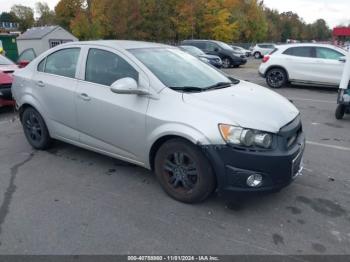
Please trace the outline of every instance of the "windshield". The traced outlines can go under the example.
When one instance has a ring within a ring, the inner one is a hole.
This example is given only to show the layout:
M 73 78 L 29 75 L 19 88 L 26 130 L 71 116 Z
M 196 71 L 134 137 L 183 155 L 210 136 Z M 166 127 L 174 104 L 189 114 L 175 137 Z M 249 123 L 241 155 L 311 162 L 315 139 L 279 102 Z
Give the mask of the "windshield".
M 232 81 L 215 69 L 191 55 L 176 48 L 149 48 L 145 49 L 134 49 L 128 50 L 139 60 L 166 86 L 178 90 L 188 88 L 195 88 L 199 90 L 203 90 L 221 83 L 232 83 Z
M 199 49 L 195 47 L 191 46 L 181 46 L 182 50 L 183 49 L 189 53 L 195 56 L 198 56 L 205 55 L 205 53 Z
M 233 48 L 227 44 L 222 42 L 216 42 L 218 45 L 224 49 L 231 50 L 233 50 Z
M 14 63 L 12 61 L 5 57 L 1 55 L 0 56 L 0 65 L 13 65 Z

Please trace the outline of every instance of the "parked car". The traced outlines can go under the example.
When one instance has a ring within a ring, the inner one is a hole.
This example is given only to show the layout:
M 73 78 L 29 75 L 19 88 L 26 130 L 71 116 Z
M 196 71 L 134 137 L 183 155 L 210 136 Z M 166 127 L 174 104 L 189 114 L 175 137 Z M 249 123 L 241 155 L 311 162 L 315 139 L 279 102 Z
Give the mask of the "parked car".
M 187 45 L 194 46 L 200 49 L 207 54 L 219 56 L 222 60 L 224 69 L 225 68 L 236 67 L 238 67 L 247 63 L 247 62 L 246 58 L 243 58 L 237 55 L 230 46 L 225 43 L 219 41 L 207 40 L 186 40 L 182 42 L 182 45 Z
M 232 46 L 231 44 L 231 48 L 232 47 L 234 51 L 237 51 L 241 53 L 247 57 L 250 57 L 252 55 L 252 51 L 239 46 Z
M 263 43 L 261 44 L 257 44 L 253 47 L 252 52 L 253 56 L 257 59 L 261 59 L 262 58 L 266 55 L 272 52 L 277 46 L 274 44 L 267 43 Z
M 279 88 L 291 82 L 310 85 L 327 86 L 339 86 L 344 66 L 346 51 L 333 45 L 317 44 L 293 44 L 280 46 L 270 55 L 265 56 L 259 70 L 260 75 L 265 78 L 268 85 L 273 88 Z
M 28 48 L 21 53 L 18 58 L 17 63 L 22 65 L 22 67 L 24 67 L 28 64 L 33 60 L 35 59 L 37 55 L 36 54 L 33 48 Z
M 13 73 L 17 68 L 18 70 L 18 65 L 17 65 L 12 61 L 6 57 L 2 55 L 0 55 L 0 71 L 4 72 L 5 73 Z
M 15 103 L 12 98 L 11 88 L 12 82 L 12 74 L 18 67 L 17 65 L 7 58 L 1 55 L 0 56 L 0 107 L 7 106 L 13 106 Z
M 12 82 L 12 76 L 9 74 L 0 71 L 0 107 L 7 106 L 11 106 L 15 105 L 15 103 L 12 98 L 11 88 Z
M 304 148 L 304 137 L 299 112 L 293 104 L 283 97 L 261 86 L 231 78 L 207 64 L 175 47 L 160 44 L 130 41 L 91 41 L 60 45 L 36 58 L 24 69 L 16 71 L 14 75 L 13 91 L 26 138 L 34 148 L 43 150 L 49 147 L 51 139 L 57 139 L 153 170 L 165 192 L 175 199 L 188 203 L 203 201 L 216 189 L 223 194 L 237 191 L 253 192 L 280 189 L 292 182 L 301 173 Z
M 222 61 L 220 57 L 212 55 L 208 55 L 198 48 L 193 46 L 186 46 L 182 45 L 184 46 L 180 46 L 180 49 L 200 59 L 205 62 L 207 62 L 214 66 L 218 68 L 221 68 L 222 66 Z

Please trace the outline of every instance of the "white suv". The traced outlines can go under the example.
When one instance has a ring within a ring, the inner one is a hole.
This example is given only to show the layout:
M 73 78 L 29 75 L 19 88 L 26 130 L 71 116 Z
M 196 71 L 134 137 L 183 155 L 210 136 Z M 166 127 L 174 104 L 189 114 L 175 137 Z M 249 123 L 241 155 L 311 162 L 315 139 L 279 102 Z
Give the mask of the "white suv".
M 338 87 L 340 82 L 344 66 L 346 51 L 340 48 L 331 45 L 319 44 L 292 44 L 280 46 L 271 53 L 263 58 L 263 61 L 259 69 L 259 74 L 266 79 L 268 85 L 273 88 L 280 88 L 290 82 L 302 84 L 322 86 L 334 86 Z
M 256 44 L 253 49 L 252 52 L 253 56 L 257 59 L 259 59 L 270 53 L 275 49 L 276 49 L 276 45 L 267 43 L 262 43 L 264 44 Z

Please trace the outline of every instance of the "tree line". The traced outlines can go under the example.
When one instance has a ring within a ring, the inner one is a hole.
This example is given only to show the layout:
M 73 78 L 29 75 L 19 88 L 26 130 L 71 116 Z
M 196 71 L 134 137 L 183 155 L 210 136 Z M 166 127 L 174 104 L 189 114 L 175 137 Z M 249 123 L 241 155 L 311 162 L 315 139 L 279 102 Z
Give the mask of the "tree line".
M 322 41 L 331 39 L 331 30 L 322 18 L 310 24 L 307 23 L 295 13 L 291 12 L 280 13 L 265 6 L 262 0 L 117 0 L 60 0 L 53 11 L 45 2 L 38 2 L 34 8 L 21 5 L 14 5 L 9 13 L 4 12 L 0 16 L 0 21 L 19 22 L 21 32 L 32 26 L 40 26 L 58 24 L 70 31 L 81 40 L 100 39 L 129 39 L 168 42 L 176 42 L 189 38 L 214 39 L 226 42 L 259 42 L 263 41 L 284 42 L 288 39 L 307 41 L 314 40 Z M 39 17 L 34 19 L 35 11 Z

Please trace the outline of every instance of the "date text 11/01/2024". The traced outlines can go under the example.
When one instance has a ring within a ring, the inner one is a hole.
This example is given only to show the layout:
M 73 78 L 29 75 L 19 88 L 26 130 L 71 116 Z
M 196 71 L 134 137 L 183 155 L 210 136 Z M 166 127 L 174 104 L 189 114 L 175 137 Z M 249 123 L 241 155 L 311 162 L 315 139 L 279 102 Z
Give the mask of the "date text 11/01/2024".
M 213 256 L 128 256 L 127 260 L 130 261 L 219 261 L 221 260 L 217 257 Z

